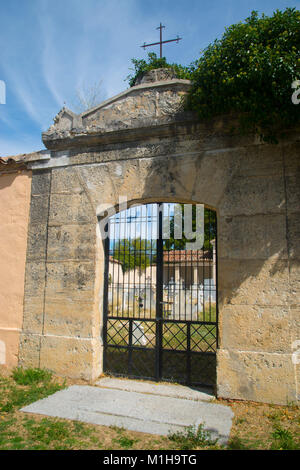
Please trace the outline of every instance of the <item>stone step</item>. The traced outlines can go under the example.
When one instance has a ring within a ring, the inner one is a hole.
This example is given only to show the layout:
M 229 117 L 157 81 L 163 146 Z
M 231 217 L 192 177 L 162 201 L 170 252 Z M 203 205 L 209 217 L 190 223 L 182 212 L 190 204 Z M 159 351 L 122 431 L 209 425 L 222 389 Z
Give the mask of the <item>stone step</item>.
M 58 392 L 21 409 L 21 411 L 74 420 L 105 426 L 115 426 L 129 430 L 153 434 L 164 435 L 184 431 L 190 426 L 197 428 L 202 423 L 204 429 L 210 431 L 212 439 L 218 438 L 220 444 L 226 444 L 229 436 L 233 414 L 231 408 L 223 405 L 194 400 L 120 390 L 115 389 L 81 385 L 75 385 Z
M 177 384 L 170 384 L 150 382 L 139 380 L 116 378 L 108 377 L 104 377 L 95 383 L 98 387 L 104 388 L 108 388 L 132 392 L 137 392 L 147 394 L 178 398 L 190 400 L 210 402 L 215 398 L 214 395 L 210 389 L 199 389 Z

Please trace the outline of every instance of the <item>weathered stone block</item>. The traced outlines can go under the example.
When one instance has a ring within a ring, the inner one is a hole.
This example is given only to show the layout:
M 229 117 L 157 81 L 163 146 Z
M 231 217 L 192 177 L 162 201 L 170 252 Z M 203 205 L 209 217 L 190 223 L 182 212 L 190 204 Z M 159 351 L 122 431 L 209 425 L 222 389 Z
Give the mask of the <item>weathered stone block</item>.
M 31 189 L 32 195 L 38 195 L 49 194 L 50 190 L 51 174 L 51 170 L 46 170 L 34 171 L 32 177 L 32 184 Z
M 51 197 L 50 202 L 49 225 L 66 225 L 74 223 L 75 224 L 90 224 L 96 216 L 95 215 L 95 211 L 85 193 L 83 189 L 80 194 L 64 195 L 66 194 L 52 194 Z
M 24 290 L 25 296 L 40 297 L 42 297 L 44 292 L 45 286 L 45 261 L 36 261 L 32 260 L 32 261 L 28 260 L 26 264 L 25 279 L 25 286 Z
M 47 224 L 30 224 L 29 227 L 28 232 L 27 255 L 27 263 L 29 259 L 30 261 L 46 260 L 47 233 Z
M 31 367 L 35 368 L 40 367 L 40 337 L 39 335 L 22 332 L 20 335 L 19 363 L 19 366 L 26 368 L 31 368 Z
M 299 148 L 299 140 L 297 141 L 286 144 L 282 147 L 282 154 L 284 161 L 285 172 L 286 176 L 293 176 L 299 174 L 300 169 Z
M 299 244 L 300 236 L 300 210 L 299 212 L 291 213 L 288 214 L 288 238 L 289 250 L 289 254 L 292 259 L 295 259 L 300 260 L 300 242 Z
M 274 256 L 283 259 L 287 259 L 286 234 L 286 219 L 284 214 L 276 215 L 262 215 L 226 217 L 220 216 L 218 220 L 218 244 L 219 256 L 223 258 L 234 259 L 268 259 Z
M 41 354 L 40 367 L 44 367 L 50 369 L 59 375 L 88 380 L 93 380 L 101 374 L 101 365 L 100 356 L 102 351 L 99 339 L 85 339 L 73 338 L 62 336 L 43 336 L 41 346 Z
M 51 194 L 79 194 L 84 190 L 78 176 L 81 171 L 81 167 L 79 170 L 75 165 L 70 167 L 54 168 L 52 171 Z
M 290 335 L 291 339 L 291 343 L 296 342 L 294 341 L 299 341 L 298 349 L 299 351 L 299 363 L 300 361 L 300 304 L 293 306 L 290 307 L 291 324 Z M 291 346 L 292 348 L 292 343 Z
M 31 198 L 30 220 L 30 224 L 42 224 L 46 225 L 47 224 L 49 208 L 49 195 L 47 194 L 43 194 L 41 195 L 32 195 Z
M 269 177 L 254 176 L 250 178 L 248 177 L 235 176 L 230 182 L 227 187 L 223 197 L 219 205 L 219 209 L 223 216 L 249 215 L 260 214 L 276 214 L 280 213 L 284 214 L 285 208 L 285 194 L 283 174 Z
M 47 263 L 47 277 L 46 294 L 47 298 L 53 298 L 69 300 L 83 300 L 87 301 L 94 297 L 94 287 L 95 267 L 94 262 L 76 262 L 67 262 Z
M 29 333 L 42 334 L 43 326 L 44 299 L 44 294 L 37 296 L 26 295 L 24 302 L 23 321 L 23 332 Z
M 250 178 L 255 177 L 283 176 L 283 161 L 282 150 L 279 145 L 265 144 L 248 146 L 244 149 L 243 158 L 237 170 L 236 175 Z
M 247 400 L 258 401 L 269 403 L 286 404 L 297 401 L 294 364 L 293 366 L 291 354 L 282 354 L 270 353 L 248 352 L 233 350 L 219 349 L 217 357 L 217 397 Z
M 288 261 L 274 257 L 268 260 L 258 260 L 252 259 L 240 260 L 219 258 L 218 262 L 219 292 L 219 305 L 232 304 L 270 306 L 286 306 L 289 300 L 290 293 Z
M 95 256 L 96 232 L 96 225 L 70 225 L 49 227 L 48 232 L 48 242 L 47 257 L 48 261 L 67 260 L 89 260 L 93 260 Z
M 299 165 L 299 170 L 295 173 L 289 176 L 286 176 L 286 182 L 287 202 L 287 208 L 288 212 L 300 212 L 300 162 Z
M 290 260 L 290 297 L 289 302 L 291 307 L 295 308 L 295 307 L 299 306 L 300 292 L 300 260 L 295 259 L 291 259 L 293 260 Z
M 44 329 L 45 334 L 58 335 L 63 335 L 67 336 L 88 338 L 93 336 L 93 297 L 91 294 L 89 300 L 73 300 L 69 298 L 63 299 L 46 297 Z
M 222 349 L 233 349 L 245 351 L 270 352 L 281 353 L 279 352 L 289 353 L 291 349 L 290 331 L 292 326 L 289 310 L 281 306 L 266 307 L 245 305 L 225 305 L 222 309 L 219 315 L 220 320 L 222 324 L 222 334 L 220 340 Z

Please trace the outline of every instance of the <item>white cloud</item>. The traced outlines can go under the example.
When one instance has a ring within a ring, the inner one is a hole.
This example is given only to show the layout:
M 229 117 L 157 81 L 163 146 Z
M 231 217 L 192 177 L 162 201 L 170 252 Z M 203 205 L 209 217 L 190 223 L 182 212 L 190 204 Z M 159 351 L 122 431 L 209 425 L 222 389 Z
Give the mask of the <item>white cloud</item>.
M 129 84 L 124 81 L 130 70 L 132 58 L 146 58 L 149 50 L 159 52 L 158 46 L 145 51 L 139 46 L 145 42 L 156 42 L 160 36 L 156 28 L 161 21 L 166 27 L 163 33 L 166 40 L 180 35 L 184 39 L 179 44 L 173 43 L 165 46 L 164 52 L 170 62 L 178 62 L 186 65 L 197 58 L 201 50 L 223 32 L 226 21 L 240 21 L 250 14 L 250 10 L 260 5 L 260 9 L 268 3 L 264 0 L 254 0 L 250 7 L 247 2 L 222 2 L 218 0 L 205 1 L 191 0 L 187 2 L 180 0 L 34 0 L 28 2 L 10 0 L 10 2 L 0 2 L 0 15 L 1 19 L 0 42 L 2 44 L 0 70 L 0 79 L 5 80 L 7 88 L 7 101 L 5 113 L 0 113 L 0 123 L 15 128 L 16 151 L 19 150 L 20 130 L 25 127 L 29 134 L 31 129 L 33 142 L 40 140 L 40 132 L 47 129 L 64 103 L 72 109 L 78 88 L 89 87 L 102 79 L 103 99 L 109 98 L 127 88 Z M 279 7 L 280 0 L 273 0 L 275 8 Z M 238 8 L 232 8 L 237 3 Z

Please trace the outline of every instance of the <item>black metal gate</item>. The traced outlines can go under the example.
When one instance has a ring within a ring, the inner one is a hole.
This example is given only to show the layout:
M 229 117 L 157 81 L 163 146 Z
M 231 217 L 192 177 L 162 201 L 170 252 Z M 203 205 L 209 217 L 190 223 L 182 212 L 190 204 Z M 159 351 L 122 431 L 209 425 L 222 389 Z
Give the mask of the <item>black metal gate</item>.
M 204 243 L 201 249 L 187 249 L 187 240 L 184 235 L 179 239 L 175 238 L 176 230 L 175 206 L 184 212 L 184 206 L 167 203 L 157 203 L 140 205 L 124 210 L 109 218 L 105 243 L 104 318 L 103 332 L 104 346 L 104 372 L 113 375 L 183 383 L 195 386 L 211 386 L 215 385 L 216 367 L 217 327 L 218 304 L 217 304 L 216 215 L 214 211 L 204 208 Z M 169 225 L 169 233 L 165 234 L 166 220 Z M 195 206 L 192 211 L 194 227 Z

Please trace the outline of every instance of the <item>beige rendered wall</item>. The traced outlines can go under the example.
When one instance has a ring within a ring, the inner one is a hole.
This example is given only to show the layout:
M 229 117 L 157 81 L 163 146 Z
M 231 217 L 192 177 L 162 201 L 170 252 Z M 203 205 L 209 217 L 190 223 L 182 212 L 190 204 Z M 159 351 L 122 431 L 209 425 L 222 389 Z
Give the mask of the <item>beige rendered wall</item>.
M 30 202 L 31 182 L 31 172 L 24 171 L 14 173 L 0 174 L 0 212 L 1 216 L 0 231 L 0 277 L 1 281 L 0 288 L 0 368 L 6 367 L 9 368 L 16 366 L 18 361 L 19 335 L 22 327 L 23 313 L 24 279 L 26 257 L 27 237 L 27 232 Z

